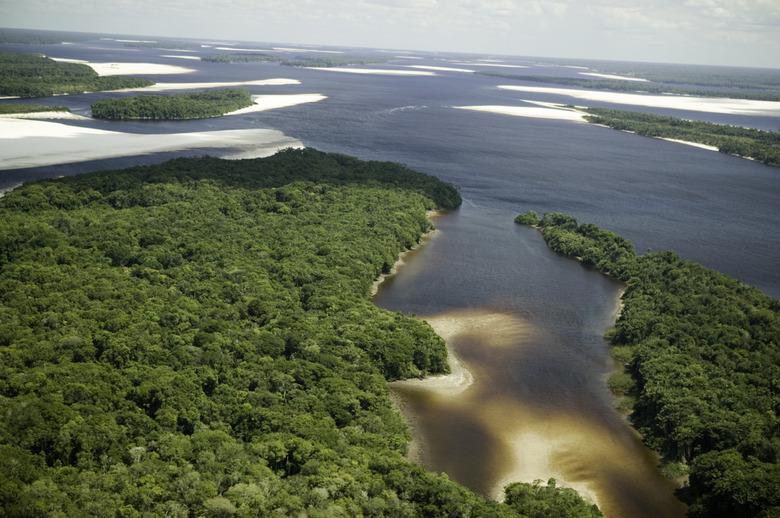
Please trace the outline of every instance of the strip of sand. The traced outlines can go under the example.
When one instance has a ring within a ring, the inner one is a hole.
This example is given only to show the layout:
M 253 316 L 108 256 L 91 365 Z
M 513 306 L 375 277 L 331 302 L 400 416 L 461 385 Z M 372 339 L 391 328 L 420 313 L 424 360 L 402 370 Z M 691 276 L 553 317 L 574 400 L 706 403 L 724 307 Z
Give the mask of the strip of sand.
M 89 120 L 90 118 L 75 114 L 68 111 L 48 111 L 44 112 L 19 113 L 9 114 L 4 114 L 0 115 L 0 119 L 58 119 L 81 120 Z M 0 137 L 4 137 L 0 131 Z
M 181 74 L 196 72 L 195 69 L 172 65 L 167 65 L 151 63 L 135 63 L 131 62 L 115 63 L 98 63 L 81 60 L 51 57 L 55 61 L 61 62 L 85 64 L 91 67 L 101 76 L 125 75 L 158 75 Z
M 780 102 L 739 99 L 698 97 L 671 95 L 653 95 L 637 93 L 621 93 L 592 90 L 528 86 L 506 85 L 501 85 L 497 87 L 506 90 L 566 96 L 574 98 L 619 104 L 653 107 L 716 113 L 759 116 L 780 117 Z
M 317 102 L 326 99 L 327 96 L 320 94 L 291 94 L 289 95 L 257 95 L 251 97 L 255 104 L 251 106 L 231 112 L 225 115 L 234 115 L 258 112 L 297 105 L 306 103 Z
M 436 75 L 434 72 L 417 70 L 403 70 L 383 69 L 361 68 L 324 67 L 304 67 L 310 70 L 318 70 L 336 72 L 359 74 L 395 75 L 412 76 L 432 76 Z
M 34 167 L 160 152 L 202 148 L 233 148 L 241 150 L 241 158 L 266 156 L 288 147 L 303 147 L 301 142 L 278 131 L 266 129 L 228 130 L 205 132 L 162 134 L 134 134 L 73 126 L 54 121 L 0 118 L 0 170 Z
M 583 113 L 579 111 L 571 109 L 557 107 L 551 103 L 546 103 L 527 101 L 523 101 L 538 105 L 536 106 L 509 106 L 495 105 L 473 106 L 457 106 L 453 108 L 460 109 L 484 112 L 521 117 L 525 117 L 545 119 L 565 120 L 575 122 L 585 122 Z
M 118 90 L 123 92 L 136 91 L 151 92 L 181 90 L 188 90 L 214 88 L 232 88 L 244 86 L 274 86 L 297 85 L 301 84 L 299 80 L 282 78 L 275 78 L 271 79 L 266 79 L 237 82 L 213 82 L 191 83 L 157 83 L 151 86 L 147 87 Z
M 648 82 L 648 79 L 629 77 L 625 76 L 605 74 L 590 72 L 581 72 L 578 74 L 589 76 L 596 77 L 604 79 L 609 79 L 629 81 L 644 82 Z
M 409 68 L 428 70 L 437 71 L 447 71 L 456 72 L 473 73 L 476 71 L 469 69 L 447 67 L 431 66 L 419 65 L 405 65 Z

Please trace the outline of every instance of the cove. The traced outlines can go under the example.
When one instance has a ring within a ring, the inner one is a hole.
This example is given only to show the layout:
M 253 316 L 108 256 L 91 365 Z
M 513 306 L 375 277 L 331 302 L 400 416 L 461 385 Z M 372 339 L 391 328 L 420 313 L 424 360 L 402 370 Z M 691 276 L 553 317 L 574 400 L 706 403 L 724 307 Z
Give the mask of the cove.
M 658 457 L 641 443 L 641 438 L 614 406 L 615 398 L 606 387 L 606 376 L 617 367 L 602 336 L 616 317 L 621 284 L 579 263 L 549 250 L 536 230 L 513 224 L 514 214 L 478 206 L 466 200 L 461 208 L 433 220 L 439 230 L 427 238 L 424 245 L 406 255 L 396 274 L 384 280 L 373 300 L 378 307 L 413 313 L 429 322 L 448 343 L 454 373 L 445 377 L 391 383 L 392 394 L 411 427 L 414 439 L 409 456 L 431 471 L 447 473 L 449 477 L 479 493 L 497 499 L 503 499 L 503 487 L 512 482 L 556 478 L 559 485 L 572 487 L 599 506 L 606 516 L 684 516 L 685 506 L 674 497 L 674 485 L 658 473 Z

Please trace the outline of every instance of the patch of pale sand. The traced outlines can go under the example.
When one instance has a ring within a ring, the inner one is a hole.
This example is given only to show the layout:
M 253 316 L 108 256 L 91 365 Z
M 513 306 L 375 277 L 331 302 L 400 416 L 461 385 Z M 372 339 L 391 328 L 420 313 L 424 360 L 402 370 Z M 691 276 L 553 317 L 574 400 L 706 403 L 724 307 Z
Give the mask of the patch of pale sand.
M 158 91 L 187 90 L 211 88 L 229 88 L 245 86 L 274 86 L 297 85 L 301 84 L 300 80 L 281 78 L 275 78 L 271 79 L 266 79 L 238 82 L 217 82 L 195 83 L 157 83 L 151 86 L 145 87 L 117 90 L 123 92 L 134 91 L 153 92 Z
M 470 69 L 466 69 L 449 67 L 429 66 L 423 65 L 405 65 L 409 68 L 428 70 L 439 71 L 450 71 L 455 72 L 474 73 L 475 71 Z
M 434 72 L 418 70 L 404 70 L 382 69 L 360 68 L 325 67 L 305 67 L 310 70 L 318 70 L 338 72 L 360 74 L 396 75 L 415 76 L 432 76 L 436 75 Z
M 255 156 L 264 156 L 288 147 L 302 147 L 301 142 L 276 130 L 258 129 L 166 134 L 135 134 L 72 126 L 57 122 L 23 119 L 0 119 L 0 170 L 42 166 L 168 151 L 174 151 L 198 148 L 235 148 L 241 150 L 242 157 Z
M 45 112 L 19 113 L 15 114 L 4 114 L 0 115 L 0 119 L 60 119 L 83 120 L 89 120 L 90 118 L 64 111 L 47 111 Z
M 602 78 L 605 79 L 611 79 L 629 81 L 644 82 L 648 82 L 648 79 L 629 77 L 625 76 L 605 74 L 590 72 L 579 72 L 580 75 L 584 75 Z
M 673 95 L 652 95 L 576 89 L 509 85 L 501 85 L 497 87 L 506 90 L 568 96 L 573 98 L 621 104 L 662 108 L 666 108 L 714 113 L 780 117 L 780 102 L 739 99 L 698 97 Z
M 534 104 L 539 104 L 542 106 L 507 106 L 495 105 L 473 106 L 457 106 L 453 108 L 468 110 L 486 112 L 521 117 L 564 120 L 576 122 L 585 122 L 583 113 L 576 110 L 556 107 L 554 108 L 552 103 L 542 103 L 534 102 Z
M 700 143 L 686 141 L 682 140 L 667 138 L 661 138 L 661 140 L 665 140 L 671 142 L 678 143 L 695 147 L 708 150 L 715 151 L 719 151 L 719 147 L 704 144 Z
M 496 67 L 501 68 L 529 68 L 528 66 L 520 65 L 501 64 L 495 63 L 486 63 L 464 62 L 454 62 L 453 64 L 459 65 L 470 66 Z
M 199 61 L 202 59 L 201 58 L 197 56 L 179 55 L 161 55 L 161 57 L 170 58 L 182 59 L 186 59 Z
M 54 61 L 62 62 L 86 64 L 92 68 L 101 76 L 125 75 L 154 75 L 183 74 L 195 72 L 195 69 L 172 65 L 167 65 L 151 63 L 135 63 L 131 62 L 109 63 L 98 63 L 72 59 L 51 57 Z
M 418 56 L 402 55 L 397 55 L 392 57 L 399 59 L 406 59 L 421 60 L 425 58 L 423 58 Z
M 255 104 L 251 106 L 231 112 L 225 115 L 233 115 L 251 113 L 292 106 L 306 103 L 317 102 L 326 99 L 327 96 L 320 94 L 293 94 L 291 95 L 257 95 L 251 97 Z

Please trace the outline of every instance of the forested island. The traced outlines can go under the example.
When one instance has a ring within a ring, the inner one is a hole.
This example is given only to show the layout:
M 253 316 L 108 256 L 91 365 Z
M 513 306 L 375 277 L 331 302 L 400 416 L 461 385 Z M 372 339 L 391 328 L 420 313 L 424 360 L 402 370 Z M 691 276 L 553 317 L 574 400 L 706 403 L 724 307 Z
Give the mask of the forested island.
M 216 117 L 253 105 L 250 93 L 244 89 L 220 89 L 194 93 L 185 93 L 165 95 L 142 95 L 113 99 L 103 99 L 91 104 L 92 116 L 96 118 L 119 120 L 144 119 L 155 120 L 167 120 L 194 119 Z
M 444 341 L 422 320 L 376 308 L 368 299 L 375 278 L 391 268 L 400 252 L 414 246 L 431 226 L 425 211 L 458 207 L 462 199 L 453 186 L 388 162 L 364 162 L 342 155 L 290 149 L 264 159 L 230 161 L 213 158 L 180 158 L 162 164 L 27 183 L 0 198 L 0 422 L 0 511 L 5 516 L 178 516 L 489 516 L 600 516 L 598 510 L 555 482 L 509 485 L 506 504 L 487 500 L 404 459 L 410 433 L 390 400 L 386 381 L 448 371 Z
M 780 349 L 780 302 L 743 283 L 667 252 L 636 254 L 629 240 L 561 213 L 545 214 L 540 220 L 534 211 L 516 217 L 518 223 L 539 226 L 548 245 L 554 250 L 573 257 L 627 283 L 622 310 L 614 328 L 607 335 L 613 357 L 625 364 L 626 372 L 610 376 L 610 386 L 625 393 L 624 407 L 633 409 L 629 417 L 648 445 L 662 454 L 667 476 L 690 476 L 685 493 L 690 501 L 690 517 L 767 517 L 780 515 Z
M 772 101 L 780 101 L 780 92 L 774 91 L 741 90 L 727 89 L 708 89 L 674 86 L 630 80 L 608 79 L 591 79 L 542 75 L 516 74 L 494 71 L 477 71 L 476 74 L 513 80 L 544 83 L 621 92 L 637 92 L 659 94 L 669 94 L 708 97 L 742 99 Z
M 155 82 L 142 78 L 115 76 L 99 76 L 97 72 L 87 65 L 76 63 L 60 63 L 40 54 L 30 53 L 0 52 L 0 96 L 27 97 L 49 97 L 54 95 L 75 94 L 151 86 Z
M 628 131 L 644 136 L 674 139 L 716 147 L 720 152 L 756 160 L 770 166 L 780 167 L 780 133 L 728 125 L 686 120 L 674 117 L 637 112 L 603 108 L 587 108 L 585 119 L 592 123 L 605 125 L 617 130 Z

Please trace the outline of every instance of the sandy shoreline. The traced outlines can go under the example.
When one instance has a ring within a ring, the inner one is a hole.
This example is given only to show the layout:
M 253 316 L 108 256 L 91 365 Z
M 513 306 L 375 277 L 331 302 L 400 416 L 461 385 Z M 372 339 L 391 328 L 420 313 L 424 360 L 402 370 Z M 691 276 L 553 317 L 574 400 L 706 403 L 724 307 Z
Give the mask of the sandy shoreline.
M 552 103 L 547 103 L 522 100 L 537 106 L 509 106 L 495 105 L 473 106 L 454 106 L 454 108 L 459 109 L 522 117 L 563 120 L 574 122 L 582 123 L 586 122 L 584 118 L 584 113 L 580 111 L 568 108 L 562 108 Z
M 511 85 L 498 85 L 499 89 L 522 92 L 541 93 L 555 95 L 568 96 L 573 98 L 611 103 L 660 108 L 666 108 L 714 113 L 744 115 L 780 117 L 780 102 L 739 99 L 698 97 L 688 96 L 609 92 L 595 90 Z

